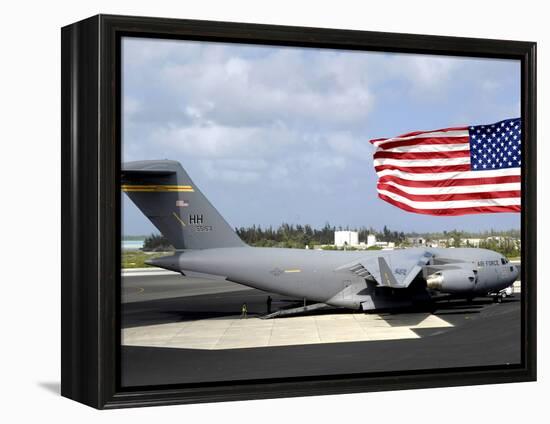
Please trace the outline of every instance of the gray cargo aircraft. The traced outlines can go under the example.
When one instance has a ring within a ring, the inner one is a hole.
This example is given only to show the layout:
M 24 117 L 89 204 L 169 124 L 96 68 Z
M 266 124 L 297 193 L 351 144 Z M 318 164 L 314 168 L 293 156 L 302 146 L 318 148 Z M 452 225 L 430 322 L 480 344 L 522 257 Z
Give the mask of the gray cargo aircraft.
M 367 311 L 395 308 L 428 302 L 442 294 L 470 299 L 498 292 L 513 283 L 518 275 L 518 269 L 501 255 L 491 250 L 475 248 L 411 248 L 388 251 L 333 251 L 251 247 L 244 243 L 196 186 L 178 162 L 165 160 L 123 163 L 121 188 L 177 250 L 174 255 L 148 260 L 148 264 L 181 273 L 186 276 L 222 279 L 265 291 L 303 299 L 304 305 L 287 311 L 291 313 L 327 307 L 342 307 Z

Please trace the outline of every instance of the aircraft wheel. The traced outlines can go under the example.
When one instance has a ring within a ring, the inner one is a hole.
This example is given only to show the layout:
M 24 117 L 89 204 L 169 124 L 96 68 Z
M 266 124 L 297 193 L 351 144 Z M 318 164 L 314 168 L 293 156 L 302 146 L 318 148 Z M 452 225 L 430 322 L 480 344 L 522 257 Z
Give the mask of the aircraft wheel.
M 506 298 L 507 296 L 507 295 L 505 292 L 501 294 L 502 299 Z
M 494 297 L 494 302 L 497 303 L 502 303 L 502 296 L 500 295 L 498 295 Z

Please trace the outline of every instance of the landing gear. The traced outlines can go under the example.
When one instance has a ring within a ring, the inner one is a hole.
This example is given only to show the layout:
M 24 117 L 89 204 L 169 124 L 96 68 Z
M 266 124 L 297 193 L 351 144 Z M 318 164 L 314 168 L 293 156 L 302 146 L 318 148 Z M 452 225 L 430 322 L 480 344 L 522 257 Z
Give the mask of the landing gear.
M 494 303 L 502 303 L 503 299 L 503 296 L 500 294 L 496 295 L 493 298 Z

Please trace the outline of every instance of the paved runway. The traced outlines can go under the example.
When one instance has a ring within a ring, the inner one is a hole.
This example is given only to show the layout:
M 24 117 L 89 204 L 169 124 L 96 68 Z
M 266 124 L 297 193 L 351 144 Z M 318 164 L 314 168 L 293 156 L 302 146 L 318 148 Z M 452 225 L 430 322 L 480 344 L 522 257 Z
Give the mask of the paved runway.
M 505 300 L 504 304 L 493 304 L 490 299 L 476 299 L 471 305 L 461 301 L 441 302 L 433 315 L 422 311 L 397 314 L 360 314 L 344 310 L 323 311 L 311 316 L 260 321 L 256 317 L 266 312 L 266 293 L 228 282 L 186 278 L 164 273 L 152 276 L 146 273 L 123 278 L 122 337 L 128 345 L 122 347 L 122 386 L 144 386 L 154 384 L 168 384 L 333 374 L 486 365 L 517 364 L 520 360 L 520 294 Z M 291 300 L 271 293 L 274 309 L 290 304 Z M 247 303 L 250 317 L 247 321 L 237 319 L 243 302 Z M 301 340 L 310 343 L 297 345 L 293 339 L 301 334 L 309 334 Z M 347 328 L 340 340 L 330 338 L 343 329 Z
M 218 281 L 184 277 L 180 274 L 167 271 L 154 272 L 148 271 L 141 271 L 124 277 L 122 292 L 122 303 L 128 303 L 173 298 L 186 297 L 198 295 L 226 293 L 227 292 L 236 292 L 242 290 L 249 290 L 249 288 L 241 285 L 222 280 Z

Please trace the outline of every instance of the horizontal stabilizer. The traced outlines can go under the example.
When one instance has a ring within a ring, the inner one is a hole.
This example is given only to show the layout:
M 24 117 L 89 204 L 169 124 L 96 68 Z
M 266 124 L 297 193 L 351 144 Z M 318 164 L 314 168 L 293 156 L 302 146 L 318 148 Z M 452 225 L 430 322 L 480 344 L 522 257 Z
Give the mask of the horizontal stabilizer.
M 143 179 L 148 181 L 151 177 L 169 177 L 176 174 L 176 172 L 172 170 L 159 170 L 137 169 L 121 169 L 121 180 L 122 184 L 135 182 L 137 180 Z

